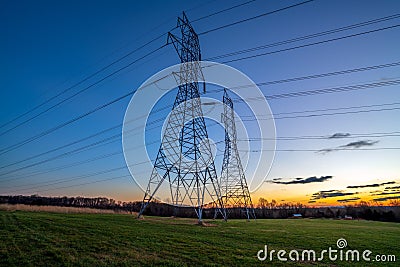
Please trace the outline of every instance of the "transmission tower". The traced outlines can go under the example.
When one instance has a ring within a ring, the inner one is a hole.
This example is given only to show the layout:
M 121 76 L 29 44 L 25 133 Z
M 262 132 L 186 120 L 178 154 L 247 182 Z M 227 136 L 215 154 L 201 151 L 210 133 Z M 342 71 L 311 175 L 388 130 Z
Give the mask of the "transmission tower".
M 225 130 L 225 148 L 222 168 L 220 180 L 221 192 L 223 205 L 227 208 L 228 212 L 240 209 L 241 214 L 244 210 L 247 219 L 256 218 L 250 194 L 245 176 L 239 155 L 236 141 L 237 137 L 232 99 L 229 96 L 226 89 L 224 89 L 223 101 L 224 105 L 224 113 L 221 114 L 221 119 L 224 124 Z
M 203 77 L 200 64 L 201 56 L 198 36 L 195 32 L 184 12 L 182 18 L 178 18 L 177 27 L 180 31 L 181 38 L 168 32 L 168 43 L 172 43 L 180 58 L 181 64 L 179 73 L 175 73 L 175 77 L 179 83 L 178 92 L 171 112 L 169 116 L 163 137 L 143 200 L 139 216 L 140 217 L 166 178 L 170 185 L 170 190 L 173 206 L 183 206 L 189 204 L 194 207 L 199 222 L 201 224 L 205 195 L 210 196 L 212 202 L 218 203 L 218 209 L 226 220 L 226 213 L 222 203 L 219 185 L 215 167 L 202 110 L 199 89 L 198 77 Z M 202 89 L 205 91 L 205 83 Z

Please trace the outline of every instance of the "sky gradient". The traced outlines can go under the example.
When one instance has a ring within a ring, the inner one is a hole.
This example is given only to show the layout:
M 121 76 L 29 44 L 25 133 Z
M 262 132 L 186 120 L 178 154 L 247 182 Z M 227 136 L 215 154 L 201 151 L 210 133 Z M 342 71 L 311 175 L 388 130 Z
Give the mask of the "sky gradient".
M 58 196 L 105 196 L 124 201 L 142 200 L 143 193 L 129 175 L 122 152 L 121 126 L 130 97 L 33 140 L 31 138 L 64 123 L 135 89 L 155 73 L 180 61 L 171 44 L 143 59 L 138 59 L 166 43 L 168 31 L 176 26 L 176 19 L 184 10 L 199 36 L 203 59 L 224 62 L 254 55 L 259 56 L 225 63 L 246 74 L 256 83 L 270 83 L 259 87 L 270 98 L 268 102 L 275 117 L 277 140 L 277 153 L 267 180 L 252 196 L 254 203 L 261 197 L 279 202 L 298 202 L 314 205 L 341 205 L 362 200 L 375 200 L 380 203 L 400 197 L 400 131 L 398 119 L 400 114 L 400 86 L 395 84 L 400 78 L 400 65 L 315 78 L 282 82 L 282 80 L 399 62 L 400 32 L 400 16 L 375 23 L 369 21 L 400 14 L 400 1 L 316 1 L 210 32 L 208 30 L 295 4 L 299 1 L 253 1 L 236 8 L 197 21 L 195 20 L 247 1 L 148 1 L 144 2 L 126 1 L 0 1 L 1 35 L 5 41 L 0 43 L 1 70 L 0 187 L 0 195 L 31 194 Z M 289 97 L 270 97 L 281 94 L 358 85 L 359 90 L 354 90 Z M 155 158 L 162 122 L 153 127 L 146 126 L 148 149 Z M 278 45 L 277 43 L 368 21 L 368 25 Z M 96 74 L 99 70 L 158 36 L 162 37 Z M 239 116 L 250 116 L 245 104 L 238 102 L 234 107 Z M 66 90 L 63 94 L 24 116 L 13 119 Z M 157 107 L 171 104 L 175 96 L 172 92 L 160 102 Z M 266 45 L 270 46 L 219 58 L 213 57 Z M 220 99 L 223 93 L 211 90 L 203 96 Z M 85 88 L 82 93 L 56 106 L 51 106 Z M 167 111 L 150 117 L 156 120 L 166 115 Z M 103 78 L 128 65 L 123 70 L 100 82 Z M 91 138 L 51 151 L 86 137 Z M 216 159 L 217 171 L 221 170 L 220 157 Z M 223 135 L 213 133 L 212 137 L 220 141 Z M 112 127 L 108 132 L 89 137 Z M 381 86 L 368 86 L 379 82 Z

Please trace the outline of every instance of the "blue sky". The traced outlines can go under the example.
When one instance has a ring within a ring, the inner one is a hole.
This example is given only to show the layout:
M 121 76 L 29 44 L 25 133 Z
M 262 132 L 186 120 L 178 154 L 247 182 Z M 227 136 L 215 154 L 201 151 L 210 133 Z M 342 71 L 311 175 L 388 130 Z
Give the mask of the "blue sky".
M 76 83 L 129 52 L 175 27 L 177 17 L 185 10 L 189 19 L 193 20 L 246 1 L 142 1 L 0 1 L 1 35 L 4 41 L 0 43 L 1 75 L 1 124 L 9 121 Z M 94 183 L 99 180 L 128 175 L 127 169 L 92 176 L 88 174 L 125 166 L 123 153 L 83 164 L 61 168 L 107 154 L 122 152 L 121 142 L 117 139 L 112 143 L 30 167 L 27 166 L 122 132 L 119 128 L 73 146 L 7 167 L 5 166 L 74 141 L 121 123 L 130 98 L 126 98 L 118 103 L 54 132 L 1 155 L 0 194 L 19 194 L 107 196 L 120 200 L 139 200 L 143 194 L 129 177 Z M 347 190 L 346 186 L 395 181 L 399 184 L 399 150 L 354 151 L 340 151 L 324 154 L 312 152 L 277 152 L 267 183 L 253 194 L 256 199 L 261 196 L 270 199 L 307 202 L 312 194 L 324 190 Z M 400 13 L 400 4 L 396 1 L 315 1 L 297 7 L 199 36 L 203 59 L 245 49 L 287 40 Z M 400 36 L 398 27 L 355 37 L 250 59 L 229 63 L 258 83 L 390 63 L 399 61 Z M 1 135 L 0 148 L 4 149 L 69 120 L 136 88 L 149 77 L 167 67 L 180 62 L 172 45 L 163 49 L 57 107 L 15 129 Z M 398 132 L 399 110 L 276 120 L 277 137 L 328 136 L 337 133 L 364 134 Z M 384 104 L 400 102 L 399 85 L 355 91 L 278 99 L 269 101 L 273 113 Z M 309 90 L 397 80 L 400 75 L 400 66 L 375 70 L 259 87 L 265 95 L 272 95 Z M 267 1 L 257 0 L 232 10 L 192 23 L 198 33 L 297 3 L 296 1 Z M 277 141 L 278 150 L 290 150 L 335 148 L 353 142 L 365 140 L 380 141 L 374 145 L 366 148 L 400 148 L 399 136 L 366 137 L 346 139 Z M 164 44 L 166 35 L 160 39 L 71 90 L 47 105 L 0 129 L 2 133 L 61 100 Z M 400 18 L 303 41 L 216 60 L 220 62 L 244 56 L 277 50 L 400 24 Z M 323 182 L 300 184 L 279 184 L 271 182 L 275 177 L 288 181 L 295 178 L 313 177 L 334 176 Z M 247 115 L 245 106 L 236 104 L 237 113 Z M 157 128 L 154 134 L 149 133 L 149 139 L 160 137 Z M 361 192 L 360 197 L 369 199 L 368 192 Z M 222 94 L 209 94 L 205 96 L 220 98 Z M 158 149 L 156 143 L 150 151 Z

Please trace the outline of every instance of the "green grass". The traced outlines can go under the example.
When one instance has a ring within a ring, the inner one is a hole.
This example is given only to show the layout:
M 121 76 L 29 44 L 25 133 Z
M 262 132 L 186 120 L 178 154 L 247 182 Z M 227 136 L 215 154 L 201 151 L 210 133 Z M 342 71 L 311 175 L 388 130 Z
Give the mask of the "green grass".
M 399 266 L 400 256 L 400 224 L 368 221 L 347 221 L 310 219 L 286 220 L 260 220 L 248 222 L 241 220 L 232 220 L 227 223 L 220 221 L 207 221 L 214 226 L 207 227 L 197 226 L 195 219 L 182 219 L 147 217 L 143 220 L 138 220 L 129 215 L 107 214 L 70 214 L 15 211 L 0 211 L 0 266 L 106 266 L 115 265 L 122 266 L 243 266 L 279 266 L 284 264 L 275 259 L 273 263 L 267 261 L 259 262 L 255 254 L 267 244 L 270 249 L 290 251 L 292 249 L 312 249 L 318 252 L 329 247 L 336 248 L 336 239 L 345 238 L 349 244 L 346 249 L 371 250 L 374 254 L 396 254 L 397 263 L 386 263 L 382 264 L 361 262 L 332 262 L 328 260 L 322 262 L 288 262 L 293 266 Z

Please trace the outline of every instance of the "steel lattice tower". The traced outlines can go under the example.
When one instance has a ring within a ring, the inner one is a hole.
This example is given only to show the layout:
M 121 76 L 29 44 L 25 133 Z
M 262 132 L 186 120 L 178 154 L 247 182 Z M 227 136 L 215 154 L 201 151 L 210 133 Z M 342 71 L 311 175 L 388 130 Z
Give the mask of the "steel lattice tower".
M 224 89 L 223 101 L 224 105 L 224 113 L 221 114 L 221 119 L 224 124 L 225 130 L 225 148 L 222 168 L 220 180 L 222 200 L 224 207 L 226 207 L 228 211 L 237 209 L 244 210 L 248 221 L 251 217 L 255 219 L 255 214 L 250 194 L 245 176 L 239 154 L 236 141 L 237 137 L 234 112 L 232 99 L 229 96 L 226 89 Z
M 168 42 L 173 44 L 181 60 L 180 72 L 174 74 L 179 83 L 178 92 L 171 112 L 167 122 L 163 137 L 143 200 L 139 215 L 140 217 L 165 179 L 169 180 L 172 202 L 175 206 L 181 206 L 188 202 L 194 207 L 200 224 L 201 223 L 204 203 L 204 198 L 206 194 L 210 196 L 212 201 L 218 203 L 218 209 L 226 220 L 226 213 L 221 200 L 220 189 L 210 145 L 201 106 L 198 77 L 203 77 L 200 64 L 201 56 L 198 36 L 195 32 L 184 12 L 182 18 L 178 18 L 177 26 L 180 30 L 181 38 L 168 32 Z

